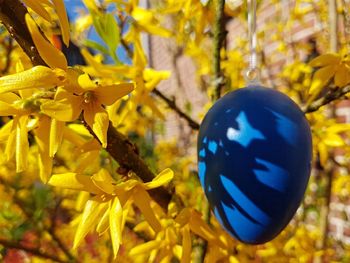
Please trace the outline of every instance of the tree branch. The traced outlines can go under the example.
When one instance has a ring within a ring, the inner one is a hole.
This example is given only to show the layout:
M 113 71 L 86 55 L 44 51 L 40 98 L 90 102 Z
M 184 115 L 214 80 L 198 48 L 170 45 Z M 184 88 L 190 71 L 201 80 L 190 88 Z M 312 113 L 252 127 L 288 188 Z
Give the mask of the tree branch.
M 47 65 L 42 59 L 36 49 L 27 27 L 25 21 L 25 14 L 28 13 L 26 8 L 21 1 L 17 0 L 0 0 L 0 19 L 7 30 L 10 34 L 12 38 L 14 38 L 24 51 L 29 57 L 34 65 Z
M 224 12 L 225 0 L 215 0 L 215 16 L 214 29 L 213 27 L 214 33 L 214 41 L 213 39 L 214 51 L 213 58 L 214 62 L 213 67 L 215 93 L 216 99 L 219 99 L 221 96 L 221 91 L 225 84 L 224 77 L 221 71 L 221 62 L 220 51 L 223 46 L 225 38 L 227 33 L 225 29 L 225 19 Z
M 347 86 L 340 88 L 333 88 L 328 91 L 324 96 L 314 101 L 313 102 L 302 109 L 304 113 L 311 113 L 316 111 L 321 107 L 330 103 L 331 102 L 339 99 L 346 95 L 346 94 L 350 92 L 350 85 L 347 85 Z
M 48 259 L 52 260 L 56 262 L 65 263 L 69 261 L 64 261 L 58 257 L 54 255 L 43 252 L 41 248 L 34 248 L 26 246 L 20 243 L 7 240 L 0 238 L 0 245 L 5 246 L 3 247 L 15 249 L 22 250 L 31 254 L 35 256 L 42 257 L 40 258 Z
M 123 167 L 129 168 L 133 170 L 144 182 L 148 182 L 152 180 L 155 176 L 149 169 L 145 163 L 136 152 L 135 149 L 136 148 L 133 143 L 129 141 L 129 139 L 115 129 L 112 125 L 112 123 L 110 123 L 107 134 L 108 140 L 107 148 L 106 149 L 113 158 Z M 166 210 L 172 196 L 164 187 L 159 188 L 148 191 L 154 200 L 162 207 Z
M 38 53 L 34 45 L 30 34 L 25 23 L 25 15 L 28 11 L 19 0 L 0 0 L 0 17 L 5 25 L 11 36 L 15 38 L 26 54 L 31 58 L 34 65 L 43 65 L 47 66 Z M 142 159 L 134 152 L 135 146 L 127 138 L 116 130 L 110 122 L 108 130 L 108 144 L 106 149 L 109 153 L 120 165 L 131 169 L 145 182 L 151 181 L 155 176 L 149 169 Z M 159 188 L 149 191 L 150 195 L 166 210 L 172 195 L 164 188 Z M 89 130 L 93 135 L 96 136 L 90 128 Z
M 175 101 L 176 100 L 172 100 L 167 97 L 160 91 L 156 88 L 151 92 L 156 95 L 160 98 L 166 103 L 168 107 L 175 111 L 179 116 L 180 117 L 187 121 L 188 125 L 194 130 L 199 130 L 199 126 L 201 126 L 189 116 L 180 109 L 177 105 Z

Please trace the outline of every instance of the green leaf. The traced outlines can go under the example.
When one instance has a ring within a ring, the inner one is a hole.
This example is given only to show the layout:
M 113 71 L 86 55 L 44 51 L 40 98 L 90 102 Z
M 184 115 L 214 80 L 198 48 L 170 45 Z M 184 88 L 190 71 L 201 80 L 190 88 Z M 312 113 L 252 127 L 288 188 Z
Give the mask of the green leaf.
M 32 228 L 32 224 L 28 222 L 25 222 L 20 225 L 12 229 L 11 230 L 11 235 L 13 240 L 17 241 L 21 240 L 23 236 L 28 230 Z
M 110 52 L 107 53 L 114 53 L 120 42 L 120 32 L 119 27 L 113 15 L 112 14 L 108 14 L 100 15 L 94 14 L 93 16 L 92 14 L 93 22 L 93 23 L 98 34 L 106 44 L 108 47 Z
M 104 54 L 109 54 L 109 50 L 108 52 L 107 48 L 100 44 L 94 41 L 87 39 L 86 41 L 85 39 L 84 45 L 88 47 L 99 51 Z
M 106 43 L 109 47 L 111 51 L 111 52 L 115 52 L 120 42 L 120 32 L 119 27 L 113 15 L 111 14 L 107 14 L 105 18 L 105 27 L 106 39 Z

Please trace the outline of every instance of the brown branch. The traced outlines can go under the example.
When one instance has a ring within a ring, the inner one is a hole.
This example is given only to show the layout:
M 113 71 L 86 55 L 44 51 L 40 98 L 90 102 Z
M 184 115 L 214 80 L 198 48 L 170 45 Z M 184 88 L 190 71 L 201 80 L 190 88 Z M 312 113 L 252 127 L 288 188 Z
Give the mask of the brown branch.
M 335 88 L 331 89 L 322 97 L 314 101 L 310 104 L 303 108 L 303 112 L 306 113 L 311 113 L 316 111 L 323 106 L 328 104 L 331 102 L 339 99 L 346 95 L 346 94 L 350 92 L 350 85 L 347 85 L 347 86 L 340 88 Z
M 227 32 L 225 29 L 225 17 L 224 12 L 225 0 L 215 0 L 215 11 L 214 34 L 213 44 L 214 46 L 214 51 L 213 58 L 214 62 L 213 66 L 214 80 L 214 84 L 216 95 L 215 93 L 216 98 L 214 99 L 219 99 L 221 96 L 221 91 L 225 84 L 224 78 L 223 74 L 221 70 L 221 59 L 220 52 L 225 40 Z
M 190 127 L 194 130 L 199 130 L 199 124 L 195 121 L 189 116 L 180 109 L 177 105 L 175 101 L 176 100 L 172 100 L 167 97 L 160 91 L 156 88 L 151 92 L 156 95 L 160 98 L 166 103 L 168 107 L 175 111 L 181 118 L 185 119 Z
M 12 38 L 14 38 L 24 51 L 29 57 L 34 65 L 46 65 L 36 49 L 32 39 L 25 22 L 25 14 L 28 13 L 27 10 L 20 0 L 0 0 L 0 19 L 2 23 L 10 34 Z
M 22 250 L 35 256 L 40 257 L 45 259 L 49 259 L 54 261 L 57 262 L 64 263 L 69 261 L 64 261 L 58 257 L 54 255 L 43 252 L 41 248 L 35 248 L 29 247 L 20 243 L 7 240 L 0 238 L 0 245 L 1 245 L 7 248 L 13 249 Z
M 109 154 L 118 162 L 120 166 L 129 170 L 129 169 L 136 173 L 144 182 L 148 182 L 152 180 L 155 176 L 145 163 L 140 157 L 137 152 L 137 148 L 129 139 L 114 128 L 110 121 L 108 129 L 107 134 L 108 141 L 106 149 Z M 167 210 L 167 207 L 172 197 L 172 195 L 168 190 L 163 187 L 159 187 L 161 188 L 153 189 L 148 191 L 151 196 L 163 209 Z M 99 140 L 92 130 L 84 120 L 83 123 L 90 133 L 94 136 L 97 141 Z
M 108 139 L 108 143 L 106 149 L 113 158 L 123 167 L 129 168 L 139 176 L 144 182 L 148 182 L 152 180 L 155 176 L 148 167 L 145 163 L 135 151 L 136 147 L 134 145 L 129 139 L 119 132 L 113 127 L 112 123 L 110 123 L 107 134 Z M 150 194 L 154 200 L 166 210 L 172 196 L 165 188 L 161 187 L 162 188 L 153 189 L 149 191 Z
M 0 0 L 0 17 L 8 30 L 22 48 L 26 54 L 32 58 L 33 64 L 38 65 L 46 65 L 44 61 L 43 61 L 35 48 L 33 50 L 34 45 L 30 34 L 25 23 L 25 15 L 28 11 L 19 0 Z M 116 130 L 110 122 L 108 133 L 108 144 L 106 149 L 109 153 L 121 166 L 130 168 L 145 182 L 151 181 L 155 176 L 140 157 L 134 151 L 135 147 L 127 138 Z M 159 188 L 149 191 L 151 195 L 165 210 L 172 196 L 168 191 L 163 188 Z M 96 136 L 90 128 L 90 132 L 96 137 Z
M 53 240 L 69 260 L 69 262 L 78 262 L 78 261 L 64 244 L 61 240 L 56 234 L 54 230 L 55 229 L 48 229 L 47 231 L 52 238 Z

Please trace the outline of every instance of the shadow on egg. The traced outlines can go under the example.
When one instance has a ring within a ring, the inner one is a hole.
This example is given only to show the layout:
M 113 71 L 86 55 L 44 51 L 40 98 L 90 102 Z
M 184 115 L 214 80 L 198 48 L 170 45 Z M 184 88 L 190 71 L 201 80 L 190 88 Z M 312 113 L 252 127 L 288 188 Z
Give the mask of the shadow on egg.
M 218 101 L 208 113 L 201 125 L 198 141 L 198 164 L 200 180 L 216 217 L 228 232 L 238 239 L 246 243 L 257 244 L 266 242 L 274 238 L 290 221 L 298 207 L 303 197 L 309 177 L 311 157 L 311 134 L 307 122 L 299 108 L 286 96 L 276 91 L 265 88 L 258 87 L 242 89 L 229 94 Z

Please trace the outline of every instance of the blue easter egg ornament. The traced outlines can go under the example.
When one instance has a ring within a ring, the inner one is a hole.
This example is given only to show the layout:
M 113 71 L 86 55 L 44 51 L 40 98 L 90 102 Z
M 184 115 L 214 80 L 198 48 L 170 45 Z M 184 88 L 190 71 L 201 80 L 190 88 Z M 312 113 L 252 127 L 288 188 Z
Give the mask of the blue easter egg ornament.
M 200 127 L 198 138 L 198 168 L 200 180 L 215 216 L 221 224 L 232 236 L 245 243 L 254 244 L 260 244 L 271 240 L 281 232 L 293 217 L 304 195 L 310 174 L 312 155 L 312 141 L 310 128 L 304 114 L 294 102 L 287 96 L 275 90 L 259 86 L 250 86 L 227 94 L 216 102 L 206 115 Z

